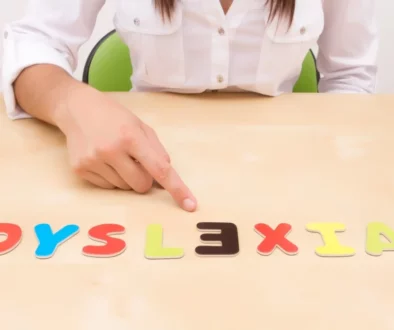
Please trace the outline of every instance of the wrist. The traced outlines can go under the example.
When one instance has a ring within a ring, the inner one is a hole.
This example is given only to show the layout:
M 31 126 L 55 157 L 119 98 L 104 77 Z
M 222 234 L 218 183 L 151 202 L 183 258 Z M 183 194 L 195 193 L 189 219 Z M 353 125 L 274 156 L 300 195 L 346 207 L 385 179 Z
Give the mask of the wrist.
M 89 94 L 91 94 L 93 89 L 89 86 L 81 82 L 77 81 L 72 81 L 62 86 L 58 86 L 59 91 L 56 98 L 58 101 L 56 105 L 52 114 L 52 119 L 55 125 L 66 135 L 69 131 L 74 129 L 75 123 L 75 115 L 83 110 L 84 105 L 85 107 L 85 100 L 89 98 Z

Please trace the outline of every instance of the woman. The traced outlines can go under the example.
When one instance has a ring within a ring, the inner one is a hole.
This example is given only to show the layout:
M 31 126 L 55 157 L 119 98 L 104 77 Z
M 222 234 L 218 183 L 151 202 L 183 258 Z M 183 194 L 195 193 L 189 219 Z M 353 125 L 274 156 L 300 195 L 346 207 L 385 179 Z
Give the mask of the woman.
M 310 48 L 317 43 L 319 47 L 317 65 L 322 77 L 319 86 L 320 92 L 352 93 L 373 93 L 375 88 L 377 47 L 374 0 L 131 0 L 115 0 L 117 7 L 114 23 L 118 31 L 129 47 L 133 64 L 133 91 L 167 91 L 183 93 L 198 93 L 211 90 L 234 91 L 249 91 L 272 96 L 290 92 L 298 77 L 304 57 Z M 9 24 L 4 31 L 4 45 L 3 82 L 7 112 L 12 119 L 35 117 L 58 127 L 66 136 L 72 166 L 77 175 L 102 188 L 132 189 L 140 193 L 148 192 L 155 180 L 168 191 L 184 210 L 195 211 L 197 204 L 196 199 L 171 165 L 170 158 L 153 130 L 131 112 L 103 94 L 71 77 L 76 66 L 78 49 L 91 35 L 98 14 L 106 0 L 30 0 L 26 15 L 23 19 Z

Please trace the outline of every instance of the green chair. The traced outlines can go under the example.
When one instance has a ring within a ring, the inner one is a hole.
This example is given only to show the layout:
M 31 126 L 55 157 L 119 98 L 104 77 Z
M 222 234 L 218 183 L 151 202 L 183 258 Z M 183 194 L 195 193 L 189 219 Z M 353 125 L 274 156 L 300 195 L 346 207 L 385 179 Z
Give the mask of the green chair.
M 92 50 L 86 62 L 83 73 L 83 82 L 84 82 L 101 91 L 110 92 L 129 91 L 132 86 L 130 78 L 132 74 L 132 64 L 130 59 L 128 47 L 123 42 L 114 29 L 103 37 L 95 46 Z M 311 49 L 306 55 L 299 78 L 294 87 L 293 93 L 317 93 L 320 76 L 316 68 L 316 59 Z
M 126 44 L 121 39 L 117 32 L 113 30 L 100 39 L 88 56 L 83 72 L 82 81 L 101 91 L 108 92 L 118 92 L 129 91 L 132 87 L 130 79 L 132 72 L 132 65 L 130 59 L 129 50 Z
M 312 50 L 310 50 L 307 54 L 303 62 L 302 69 L 299 78 L 293 88 L 293 93 L 318 93 L 318 86 L 320 78 L 320 75 L 317 69 L 316 64 L 316 59 Z

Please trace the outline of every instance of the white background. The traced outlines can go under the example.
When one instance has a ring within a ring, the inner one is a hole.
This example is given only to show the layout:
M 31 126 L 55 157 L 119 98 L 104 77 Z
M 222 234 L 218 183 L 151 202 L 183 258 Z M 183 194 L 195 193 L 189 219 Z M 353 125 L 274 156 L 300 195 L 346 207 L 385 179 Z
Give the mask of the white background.
M 380 43 L 378 84 L 377 93 L 394 93 L 394 68 L 393 64 L 394 60 L 394 20 L 393 16 L 394 10 L 394 0 L 375 0 L 378 12 L 378 20 L 380 31 Z M 89 41 L 80 48 L 79 64 L 75 74 L 76 78 L 81 79 L 83 66 L 88 55 L 93 46 L 102 36 L 113 28 L 112 18 L 114 11 L 114 4 L 116 0 L 106 0 L 108 1 L 99 15 L 95 29 Z M 28 0 L 14 0 L 10 1 L 4 0 L 0 0 L 2 2 L 0 6 L 0 29 L 3 29 L 4 23 L 20 18 L 24 13 L 24 9 Z M 2 50 L 2 40 L 0 37 L 0 50 Z

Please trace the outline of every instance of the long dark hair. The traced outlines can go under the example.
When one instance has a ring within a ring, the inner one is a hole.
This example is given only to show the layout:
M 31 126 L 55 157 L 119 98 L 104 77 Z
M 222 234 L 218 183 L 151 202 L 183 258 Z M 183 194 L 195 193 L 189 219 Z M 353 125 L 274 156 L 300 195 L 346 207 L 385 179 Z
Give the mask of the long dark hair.
M 284 17 L 288 19 L 289 27 L 292 23 L 294 14 L 295 6 L 295 0 L 266 0 L 269 7 L 270 8 L 269 21 L 271 21 L 276 17 L 282 18 Z M 171 19 L 171 14 L 174 9 L 176 0 L 154 0 L 156 8 L 161 12 L 163 18 Z

